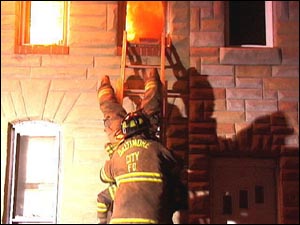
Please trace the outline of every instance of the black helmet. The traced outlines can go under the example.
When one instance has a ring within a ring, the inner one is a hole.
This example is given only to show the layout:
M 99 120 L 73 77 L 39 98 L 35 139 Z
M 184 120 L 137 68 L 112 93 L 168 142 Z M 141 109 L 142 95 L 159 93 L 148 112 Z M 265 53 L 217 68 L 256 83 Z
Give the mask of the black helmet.
M 149 123 L 148 119 L 144 116 L 142 112 L 138 111 L 134 112 L 132 112 L 128 113 L 122 121 L 121 124 L 121 130 L 125 138 L 127 138 L 135 134 L 139 134 L 145 132 L 149 129 Z

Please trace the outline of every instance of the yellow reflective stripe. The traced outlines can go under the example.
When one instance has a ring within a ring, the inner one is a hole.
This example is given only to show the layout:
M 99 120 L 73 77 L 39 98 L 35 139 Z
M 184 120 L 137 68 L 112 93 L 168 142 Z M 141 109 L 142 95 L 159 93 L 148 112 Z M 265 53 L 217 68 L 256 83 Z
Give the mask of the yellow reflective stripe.
M 111 88 L 106 88 L 102 89 L 100 92 L 99 90 L 98 97 L 99 98 L 101 98 L 103 95 L 112 93 L 112 92 Z
M 114 218 L 110 220 L 110 224 L 114 224 L 127 223 L 140 223 L 153 224 L 157 224 L 158 222 L 158 221 L 150 219 L 142 218 Z
M 108 188 L 110 195 L 110 196 L 112 199 L 113 200 L 114 200 L 117 187 L 115 186 L 117 185 L 113 185 Z
M 115 181 L 114 180 L 108 177 L 105 172 L 103 168 L 102 168 L 100 172 L 100 177 L 101 177 L 103 181 L 111 183 Z
M 104 208 L 105 207 L 106 209 L 106 204 L 105 204 L 101 202 L 97 202 L 97 207 L 99 208 L 103 207 Z
M 105 213 L 109 210 L 106 208 L 107 209 L 97 208 L 97 212 L 104 213 Z
M 143 176 L 154 177 L 162 177 L 162 174 L 161 173 L 153 172 L 130 172 L 132 173 L 128 173 L 121 175 L 117 176 L 116 179 L 117 181 L 117 179 L 121 179 L 129 177 Z
M 148 172 L 131 172 L 133 173 L 129 173 L 121 175 L 116 177 L 117 185 L 121 184 L 119 183 L 134 182 L 162 182 L 162 176 L 160 173 Z
M 108 210 L 107 209 L 103 210 L 105 209 L 101 210 L 103 209 L 97 209 L 97 212 L 100 213 L 107 213 Z
M 97 212 L 102 212 L 100 213 L 107 212 L 108 211 L 107 206 L 103 203 L 98 202 L 97 205 Z
M 152 182 L 161 183 L 162 181 L 162 179 L 158 178 L 147 178 L 141 177 L 138 177 L 134 178 L 127 178 L 119 180 L 117 182 L 118 185 L 122 183 L 135 182 Z
M 157 86 L 155 81 L 151 81 L 147 82 L 147 84 L 145 86 L 145 91 L 152 88 L 156 88 Z

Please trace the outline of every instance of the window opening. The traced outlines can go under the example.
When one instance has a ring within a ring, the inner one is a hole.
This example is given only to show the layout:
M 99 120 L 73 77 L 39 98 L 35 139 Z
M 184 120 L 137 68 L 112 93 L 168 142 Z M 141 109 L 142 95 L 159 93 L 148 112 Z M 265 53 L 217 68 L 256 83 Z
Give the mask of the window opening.
M 64 54 L 68 53 L 67 46 L 67 29 L 68 7 L 68 1 L 20 1 L 22 2 L 17 2 L 19 11 L 17 22 L 17 33 L 15 53 L 49 53 Z
M 232 213 L 232 198 L 229 192 L 226 192 L 223 197 L 223 214 L 227 214 L 231 215 Z
M 239 193 L 239 207 L 242 209 L 248 209 L 248 191 L 246 190 L 240 190 Z
M 228 4 L 227 17 L 226 15 L 227 34 L 226 43 L 230 46 L 240 46 L 244 47 L 251 46 L 260 46 L 273 47 L 273 39 L 272 16 L 272 1 L 229 1 Z
M 64 11 L 65 3 L 62 1 L 32 1 L 30 9 L 30 19 L 29 44 L 64 44 L 65 39 L 64 35 L 64 26 L 65 28 L 64 19 Z
M 133 42 L 139 42 L 145 39 L 151 40 L 152 39 L 156 40 L 160 40 L 163 29 L 164 15 L 163 5 L 161 1 L 127 1 L 126 12 L 126 24 L 125 28 L 127 32 L 127 40 Z
M 264 203 L 264 187 L 259 185 L 256 185 L 255 188 L 255 203 Z
M 151 43 L 155 42 L 160 41 L 162 32 L 165 30 L 165 17 L 167 5 L 167 1 L 118 1 L 118 35 L 117 40 L 118 50 L 118 54 L 121 54 L 120 50 L 122 47 L 123 31 L 126 30 L 127 32 L 127 40 L 133 43 L 138 43 L 142 42 Z
M 59 141 L 59 129 L 57 125 L 48 122 L 40 121 L 28 121 L 17 124 L 12 127 L 11 150 L 10 154 L 11 158 L 9 162 L 11 170 L 9 179 L 11 182 L 9 186 L 10 199 L 8 202 L 9 214 L 8 223 L 57 223 L 57 217 L 59 186 L 59 164 L 60 160 Z

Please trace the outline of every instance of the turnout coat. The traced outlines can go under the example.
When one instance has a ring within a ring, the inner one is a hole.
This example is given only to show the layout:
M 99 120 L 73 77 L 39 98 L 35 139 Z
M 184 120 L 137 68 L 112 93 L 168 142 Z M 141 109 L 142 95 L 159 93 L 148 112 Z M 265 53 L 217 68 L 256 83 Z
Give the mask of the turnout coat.
M 100 178 L 103 182 L 112 183 L 116 183 L 118 191 L 114 195 L 114 208 L 110 222 L 111 224 L 126 223 L 136 223 L 150 224 L 165 223 L 172 224 L 172 215 L 175 209 L 172 208 L 172 202 L 175 196 L 174 195 L 172 179 L 177 174 L 173 174 L 176 162 L 171 153 L 161 143 L 154 140 L 144 138 L 142 134 L 126 139 L 119 145 L 117 150 L 113 154 L 111 159 L 107 161 L 104 166 L 100 171 Z

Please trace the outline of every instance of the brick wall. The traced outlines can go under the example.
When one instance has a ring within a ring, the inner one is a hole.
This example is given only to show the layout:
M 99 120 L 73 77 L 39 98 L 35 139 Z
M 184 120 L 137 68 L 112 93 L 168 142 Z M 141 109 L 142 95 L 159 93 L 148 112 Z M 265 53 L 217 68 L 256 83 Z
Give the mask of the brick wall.
M 169 9 L 168 26 L 174 48 L 169 53 L 168 63 L 173 63 L 173 68 L 166 71 L 167 86 L 170 91 L 167 108 L 167 146 L 182 158 L 189 173 L 183 174 L 191 195 L 199 191 L 209 193 L 210 188 L 209 175 L 209 159 L 215 156 L 242 156 L 271 157 L 279 160 L 278 193 L 278 222 L 299 222 L 297 215 L 299 208 L 299 189 L 290 187 L 298 187 L 299 104 L 299 3 L 295 1 L 285 2 L 280 1 L 274 2 L 274 34 L 275 48 L 255 49 L 247 49 L 225 48 L 224 43 L 224 1 L 169 1 Z M 62 146 L 63 156 L 61 206 L 59 223 L 96 223 L 96 194 L 106 186 L 98 180 L 98 172 L 106 157 L 103 146 L 107 139 L 103 130 L 102 115 L 99 109 L 96 92 L 99 81 L 103 75 L 109 75 L 114 86 L 120 72 L 120 58 L 117 54 L 116 37 L 117 27 L 117 1 L 70 1 L 69 55 L 14 54 L 15 24 L 15 2 L 1 1 L 1 200 L 5 194 L 4 190 L 7 150 L 7 132 L 8 124 L 26 120 L 49 120 L 62 126 Z M 210 222 L 210 195 L 200 198 L 189 200 L 190 208 L 185 222 L 190 223 Z M 3 200 L 1 206 L 1 219 L 3 215 Z
M 273 2 L 274 18 L 274 48 L 224 48 L 224 2 L 197 1 L 191 2 L 190 31 L 190 64 L 191 68 L 189 76 L 190 82 L 189 126 L 189 158 L 189 184 L 190 190 L 208 192 L 210 191 L 209 172 L 209 158 L 216 156 L 244 156 L 260 158 L 265 157 L 278 159 L 282 164 L 278 165 L 279 169 L 278 184 L 278 223 L 296 223 L 300 221 L 297 212 L 299 208 L 299 184 L 298 180 L 299 174 L 298 150 L 299 142 L 299 61 L 299 30 L 298 26 L 299 22 L 299 2 Z M 189 222 L 210 221 L 210 197 L 193 200 L 192 205 L 202 206 L 196 210 L 192 210 Z

